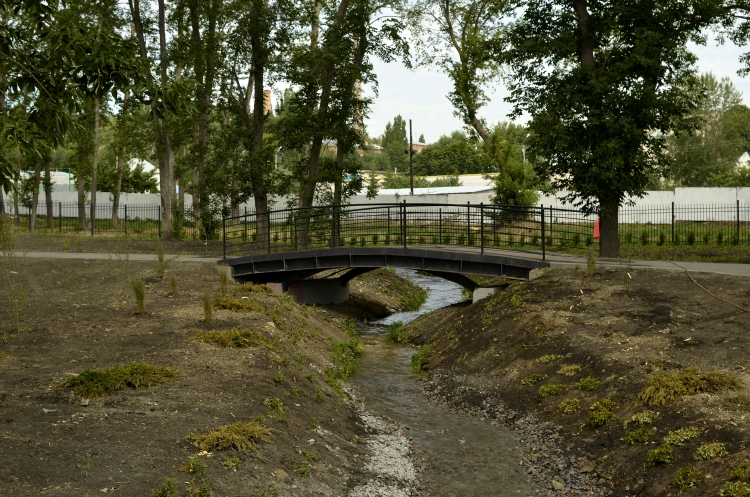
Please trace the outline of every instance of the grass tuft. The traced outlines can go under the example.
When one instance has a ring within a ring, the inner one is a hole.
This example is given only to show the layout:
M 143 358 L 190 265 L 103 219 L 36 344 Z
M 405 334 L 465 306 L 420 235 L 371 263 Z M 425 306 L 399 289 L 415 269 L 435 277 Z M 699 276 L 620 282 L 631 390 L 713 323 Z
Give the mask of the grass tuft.
M 175 274 L 171 273 L 170 275 L 169 282 L 170 287 L 172 296 L 176 296 L 177 295 L 179 290 L 179 286 L 177 278 Z
M 540 387 L 539 392 L 539 396 L 543 398 L 564 393 L 565 389 L 564 385 L 558 384 L 552 384 L 548 385 L 544 385 Z
M 243 295 L 247 296 L 254 293 L 275 294 L 275 293 L 271 288 L 264 284 L 257 284 L 250 282 L 248 282 L 241 285 L 235 286 L 230 289 L 230 293 L 237 295 Z
M 576 384 L 577 388 L 583 391 L 592 391 L 596 389 L 601 385 L 601 381 L 594 377 L 590 376 L 582 379 Z
M 214 310 L 229 310 L 233 312 L 257 312 L 261 313 L 265 312 L 265 308 L 261 305 L 254 301 L 246 299 L 236 298 L 223 296 L 214 298 L 210 301 Z
M 642 427 L 646 424 L 651 424 L 660 416 L 659 412 L 648 410 L 644 410 L 644 411 L 634 414 L 627 419 L 624 423 L 623 428 L 627 428 L 628 424 L 632 423 Z
M 596 273 L 597 265 L 596 256 L 593 249 L 587 253 L 587 277 L 593 277 Z
M 429 356 L 431 351 L 431 346 L 427 344 L 421 346 L 416 354 L 412 355 L 411 361 L 412 371 L 416 373 L 421 373 L 429 360 Z
M 549 354 L 539 357 L 534 361 L 541 364 L 545 364 L 562 359 L 563 357 L 562 355 L 554 354 Z
M 171 368 L 156 366 L 143 362 L 138 362 L 127 365 L 103 370 L 86 370 L 76 376 L 69 378 L 59 386 L 65 388 L 73 388 L 76 394 L 83 397 L 92 398 L 106 396 L 111 392 L 127 388 L 145 388 L 168 381 L 178 376 L 178 372 Z
M 257 453 L 257 443 L 262 442 L 268 444 L 272 443 L 274 430 L 263 425 L 257 422 L 237 422 L 230 425 L 226 425 L 206 434 L 200 435 L 189 434 L 188 439 L 194 442 L 200 449 L 208 452 L 212 452 L 233 449 L 239 452 L 251 451 Z
M 232 328 L 231 330 L 213 331 L 198 331 L 196 335 L 189 339 L 215 345 L 225 348 L 247 348 L 259 346 L 267 348 L 271 350 L 276 350 L 277 348 L 274 342 L 270 339 L 254 330 L 246 329 Z
M 225 269 L 221 268 L 218 272 L 220 284 L 220 293 L 221 297 L 226 297 L 228 292 L 229 282 L 229 277 L 228 273 Z
M 702 393 L 717 393 L 741 388 L 744 384 L 732 374 L 715 369 L 703 371 L 693 365 L 678 371 L 662 371 L 651 376 L 646 386 L 640 393 L 638 397 L 639 402 L 646 405 L 662 405 L 670 403 L 684 396 Z
M 176 483 L 176 480 L 172 478 L 167 478 L 159 488 L 151 490 L 151 497 L 179 497 L 179 490 Z
M 612 400 L 608 398 L 605 398 L 593 403 L 589 410 L 589 425 L 596 428 L 605 425 L 609 426 L 610 423 L 616 420 L 616 416 L 614 412 L 616 406 Z
M 269 416 L 274 419 L 278 421 L 286 421 L 286 415 L 283 403 L 280 398 L 267 398 L 264 400 L 264 404 L 269 410 Z
M 563 414 L 569 415 L 573 414 L 577 412 L 581 409 L 580 400 L 576 399 L 569 399 L 562 402 L 557 406 L 556 411 Z
M 238 457 L 234 456 L 225 456 L 222 461 L 222 465 L 229 470 L 236 472 L 239 468 L 241 461 Z
M 548 378 L 548 376 L 544 374 L 533 374 L 528 376 L 521 380 L 522 386 L 527 387 L 532 386 Z
M 627 444 L 633 445 L 636 444 L 644 444 L 649 442 L 655 435 L 653 431 L 642 427 L 630 432 L 626 434 L 625 440 Z
M 705 476 L 702 471 L 696 468 L 688 467 L 683 467 L 678 470 L 674 483 L 674 486 L 681 492 L 688 491 L 701 485 L 705 480 Z
M 672 464 L 674 457 L 674 449 L 669 445 L 663 445 L 648 452 L 647 464 L 651 466 L 659 464 L 668 465 Z
M 674 445 L 682 446 L 685 442 L 698 437 L 701 433 L 699 429 L 694 427 L 685 427 L 674 431 L 670 431 L 664 439 L 664 443 Z
M 138 279 L 131 282 L 131 288 L 133 292 L 135 298 L 138 311 L 138 314 L 143 315 L 145 312 L 145 283 L 142 279 Z
M 557 372 L 557 374 L 570 377 L 574 376 L 581 371 L 581 366 L 576 364 L 571 365 L 563 365 Z
M 212 313 L 213 307 L 211 298 L 209 294 L 204 294 L 202 300 L 202 305 L 204 313 L 204 323 L 211 323 L 212 319 Z
M 750 483 L 750 460 L 745 460 L 731 473 L 731 477 L 745 483 Z
M 719 492 L 719 497 L 750 497 L 750 484 L 742 482 L 735 482 L 731 483 L 727 483 Z
M 729 455 L 729 453 L 726 449 L 724 443 L 714 442 L 710 442 L 708 443 L 704 443 L 697 449 L 693 455 L 693 460 L 708 460 Z
M 387 335 L 390 340 L 395 343 L 409 343 L 417 334 L 413 332 L 409 332 L 405 331 L 405 325 L 400 321 L 396 321 L 388 326 L 387 331 Z
M 193 456 L 187 464 L 179 469 L 180 472 L 183 472 L 197 474 L 203 474 L 207 466 L 203 462 L 199 460 L 197 456 Z

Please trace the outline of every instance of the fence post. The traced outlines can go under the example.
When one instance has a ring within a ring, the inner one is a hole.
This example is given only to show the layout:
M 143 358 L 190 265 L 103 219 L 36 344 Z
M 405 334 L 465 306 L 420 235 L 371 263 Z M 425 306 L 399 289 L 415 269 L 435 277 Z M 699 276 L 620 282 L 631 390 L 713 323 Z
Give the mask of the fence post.
M 675 221 L 674 206 L 674 202 L 672 202 L 671 205 L 671 240 L 674 245 L 675 239 Z
M 443 245 L 442 244 L 442 208 L 440 208 L 439 211 L 439 244 Z
M 59 206 L 58 212 L 59 214 L 59 232 L 62 233 L 62 206 L 61 202 L 58 202 Z
M 266 212 L 267 234 L 267 246 L 268 254 L 272 253 L 271 252 L 271 222 L 270 211 Z
M 161 227 L 162 221 L 162 216 L 161 209 L 159 206 L 158 211 L 158 237 L 161 238 L 162 226 Z
M 226 220 L 224 212 L 224 209 L 222 209 L 222 226 L 223 234 L 222 232 L 223 250 L 223 259 L 226 260 Z
M 483 202 L 481 202 L 480 205 L 480 248 L 481 246 L 480 252 L 483 256 L 484 250 L 484 211 Z
M 244 224 L 244 237 L 243 239 L 246 243 L 247 239 L 247 207 L 246 205 L 243 207 L 244 211 L 244 218 L 243 216 Z M 295 219 L 295 227 L 296 225 L 296 217 Z
M 740 206 L 739 199 L 736 199 L 736 223 L 737 239 L 739 245 L 740 237 Z
M 467 201 L 467 246 L 471 246 L 472 245 L 471 240 L 471 230 L 470 228 L 471 224 L 470 205 L 470 201 Z
M 298 235 L 297 220 L 297 216 L 293 214 L 294 226 L 294 243 L 295 251 L 299 250 L 298 249 Z
M 386 241 L 386 245 L 390 245 L 391 225 L 391 209 L 390 205 L 387 209 L 387 230 Z
M 124 217 L 125 233 L 126 237 L 128 234 L 128 211 L 127 204 L 125 204 L 124 207 Z
M 95 210 L 90 209 L 91 211 L 91 236 L 94 236 L 95 230 L 95 222 L 96 214 Z
M 544 206 L 545 205 L 541 204 L 541 231 L 542 235 L 541 239 L 542 259 L 544 261 L 546 260 L 546 256 L 545 233 L 545 211 Z
M 406 200 L 404 200 L 401 206 L 402 215 L 401 218 L 401 228 L 403 240 L 403 248 L 406 249 L 407 244 L 407 240 L 406 217 Z

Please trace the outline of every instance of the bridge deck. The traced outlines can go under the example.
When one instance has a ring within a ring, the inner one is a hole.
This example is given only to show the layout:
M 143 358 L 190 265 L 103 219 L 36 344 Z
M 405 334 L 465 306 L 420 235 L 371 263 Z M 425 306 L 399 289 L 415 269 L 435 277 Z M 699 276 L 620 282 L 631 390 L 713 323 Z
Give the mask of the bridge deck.
M 353 269 L 343 276 L 347 279 L 377 268 L 394 267 L 422 270 L 451 279 L 461 273 L 494 277 L 504 277 L 522 279 L 533 277 L 533 270 L 549 267 L 549 263 L 543 261 L 541 252 L 508 250 L 485 248 L 483 252 L 479 247 L 428 245 L 418 245 L 405 248 L 397 246 L 353 247 L 332 248 L 254 255 L 226 259 L 224 263 L 232 267 L 232 275 L 237 281 L 263 283 L 274 282 L 288 284 L 330 269 Z

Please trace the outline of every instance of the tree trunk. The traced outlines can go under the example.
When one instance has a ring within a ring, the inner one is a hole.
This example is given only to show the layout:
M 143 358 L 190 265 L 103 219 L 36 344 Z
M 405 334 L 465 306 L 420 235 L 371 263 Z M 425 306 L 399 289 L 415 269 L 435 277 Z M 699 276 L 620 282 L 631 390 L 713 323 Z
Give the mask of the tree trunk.
M 157 131 L 161 136 L 161 140 L 157 140 L 157 152 L 159 156 L 160 176 L 160 187 L 162 210 L 162 220 L 161 233 L 163 238 L 170 239 L 172 234 L 172 212 L 174 192 L 174 179 L 173 156 L 170 146 L 170 139 L 166 121 L 162 119 L 157 125 Z M 164 0 L 158 0 L 158 20 L 161 76 L 161 86 L 166 88 L 167 80 L 168 58 L 166 36 L 166 16 Z
M 117 146 L 115 164 L 116 170 L 116 177 L 113 194 L 112 219 L 112 225 L 117 226 L 118 222 L 120 197 L 123 172 L 123 157 L 125 153 L 124 141 L 126 137 L 124 136 L 127 131 L 126 125 L 127 119 L 127 113 L 129 101 L 129 91 L 125 91 L 122 109 L 122 118 L 120 122 L 120 144 Z
M 79 230 L 85 230 L 86 226 L 85 198 L 85 179 L 80 175 L 77 179 L 78 183 L 77 187 L 78 191 L 78 226 Z
M 620 246 L 618 227 L 619 201 L 608 199 L 600 199 L 600 256 L 610 258 L 618 258 Z
M 263 92 L 265 59 L 255 60 L 254 67 L 254 72 L 251 76 L 254 80 L 253 130 L 251 154 L 251 179 L 256 215 L 257 230 L 258 234 L 257 241 L 262 244 L 268 243 L 270 234 L 270 221 L 268 211 L 268 195 L 262 171 L 262 151 L 264 126 L 268 116 L 264 114 L 264 96 Z M 254 41 L 255 45 L 253 52 L 265 51 L 265 47 L 260 46 L 261 40 L 259 35 Z
M 474 115 L 471 119 L 472 125 L 482 139 L 487 149 L 490 150 L 492 149 L 492 140 L 490 135 L 486 129 L 481 121 Z
M 54 206 L 52 202 L 52 195 L 51 166 L 51 153 L 49 153 L 45 158 L 45 176 L 43 185 L 45 192 L 46 214 L 47 228 L 53 228 L 54 218 Z
M 39 196 L 39 189 L 41 181 L 42 158 L 37 158 L 35 166 L 33 181 L 32 202 L 30 213 L 29 228 L 30 231 L 34 231 L 36 226 L 37 209 Z
M 94 125 L 93 144 L 91 187 L 90 210 L 90 216 L 91 222 L 95 224 L 96 215 L 97 185 L 98 164 L 99 154 L 99 145 L 100 137 L 99 133 L 100 123 L 100 100 L 96 97 L 94 104 Z

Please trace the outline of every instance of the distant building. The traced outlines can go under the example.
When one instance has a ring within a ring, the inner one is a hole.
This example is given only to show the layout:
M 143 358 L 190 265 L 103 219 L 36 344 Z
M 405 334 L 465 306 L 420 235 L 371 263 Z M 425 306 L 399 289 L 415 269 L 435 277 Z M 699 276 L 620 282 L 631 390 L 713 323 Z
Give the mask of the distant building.
M 739 158 L 736 163 L 736 167 L 739 168 L 744 169 L 750 167 L 750 155 L 746 150 Z

